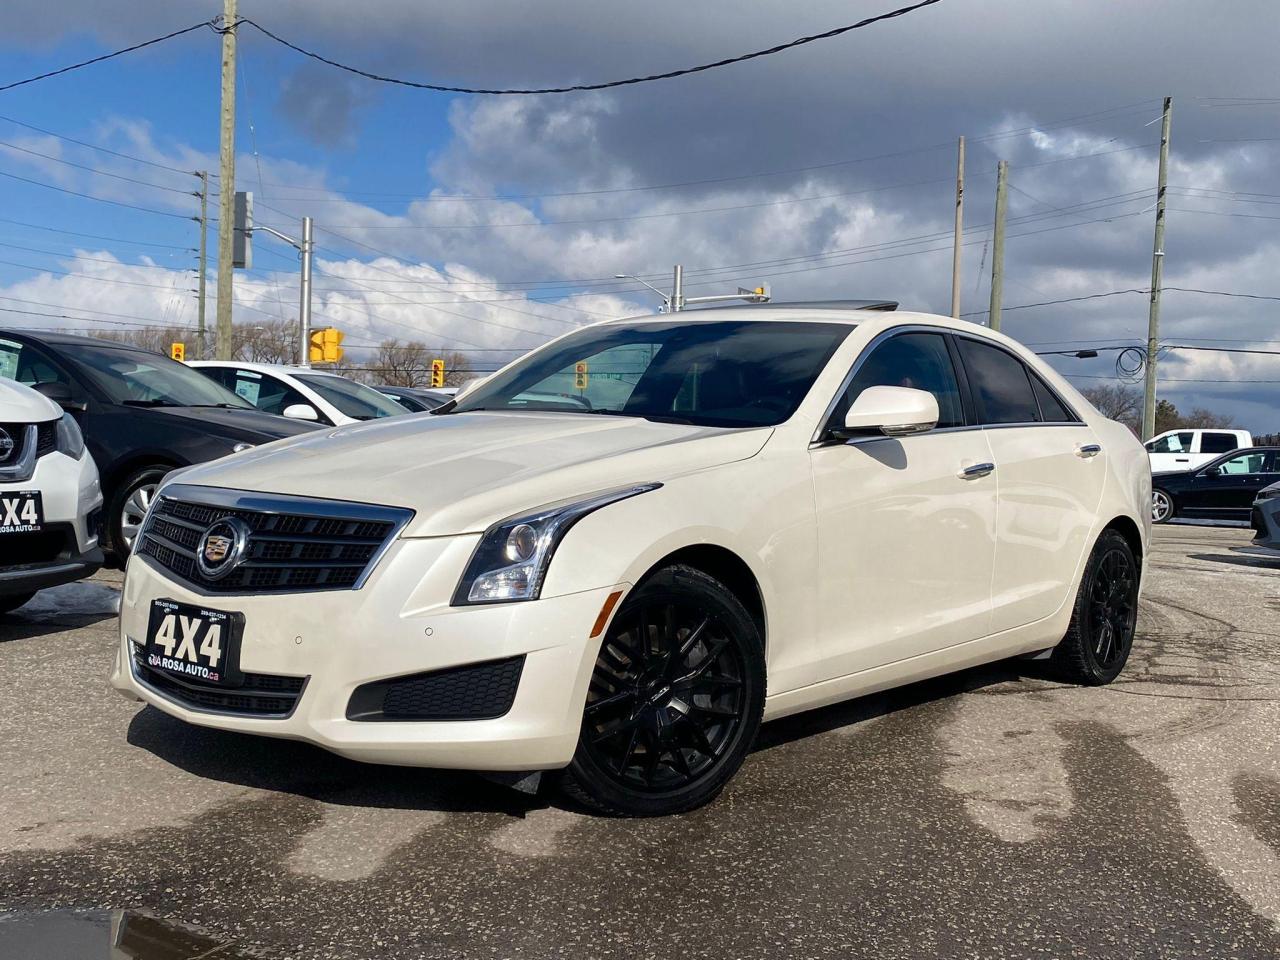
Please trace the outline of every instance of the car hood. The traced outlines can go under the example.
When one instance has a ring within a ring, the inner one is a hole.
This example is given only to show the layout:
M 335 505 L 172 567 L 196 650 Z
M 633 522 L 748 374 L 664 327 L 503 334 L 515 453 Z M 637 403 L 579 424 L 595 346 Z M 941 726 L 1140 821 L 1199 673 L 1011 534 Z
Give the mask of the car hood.
M 403 535 L 423 537 L 479 532 L 499 520 L 528 509 L 633 483 L 655 481 L 755 456 L 773 432 L 772 428 L 726 429 L 652 422 L 643 419 L 579 414 L 476 412 L 446 415 L 421 414 L 323 430 L 182 471 L 182 483 L 404 507 L 416 512 Z
M 318 426 L 314 423 L 292 420 L 251 409 L 214 407 L 157 406 L 138 408 L 187 422 L 211 433 L 224 434 L 232 439 L 260 443 L 265 443 L 284 438 L 314 432 Z

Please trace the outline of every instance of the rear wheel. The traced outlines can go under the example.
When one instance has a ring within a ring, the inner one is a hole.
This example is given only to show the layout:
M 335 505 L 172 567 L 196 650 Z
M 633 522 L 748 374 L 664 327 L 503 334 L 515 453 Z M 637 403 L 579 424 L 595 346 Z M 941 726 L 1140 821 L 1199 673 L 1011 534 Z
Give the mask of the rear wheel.
M 1164 523 L 1173 518 L 1175 511 L 1172 496 L 1163 490 L 1154 489 L 1152 493 L 1152 502 L 1151 513 L 1153 523 Z
M 679 565 L 664 569 L 643 583 L 621 606 L 602 644 L 591 679 L 577 751 L 560 781 L 565 794 L 585 805 L 612 815 L 655 816 L 690 810 L 712 800 L 741 766 L 756 736 L 763 709 L 766 676 L 762 639 L 757 626 L 738 599 L 718 581 L 696 569 Z
M 1115 530 L 1107 530 L 1101 535 L 1090 556 L 1079 588 L 1067 634 L 1055 649 L 1051 660 L 1064 680 L 1085 685 L 1103 685 L 1112 682 L 1123 669 L 1131 650 L 1136 624 L 1140 573 L 1136 559 L 1127 541 Z

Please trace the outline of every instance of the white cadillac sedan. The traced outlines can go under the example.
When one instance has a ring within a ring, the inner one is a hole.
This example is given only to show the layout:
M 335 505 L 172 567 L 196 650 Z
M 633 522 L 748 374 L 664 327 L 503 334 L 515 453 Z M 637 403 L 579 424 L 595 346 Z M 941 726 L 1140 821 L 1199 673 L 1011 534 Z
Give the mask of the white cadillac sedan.
M 570 797 L 604 812 L 647 816 L 687 810 L 712 799 L 741 765 L 762 721 L 1013 655 L 1045 655 L 1066 680 L 1103 685 L 1118 676 L 1131 649 L 1150 526 L 1150 474 L 1145 450 L 1122 425 L 1106 420 L 1062 378 L 1013 340 L 965 322 L 929 315 L 801 305 L 713 309 L 600 323 L 568 334 L 517 361 L 432 414 L 318 431 L 181 471 L 160 488 L 126 571 L 114 686 L 192 724 L 309 741 L 360 761 L 510 772 L 549 772 Z

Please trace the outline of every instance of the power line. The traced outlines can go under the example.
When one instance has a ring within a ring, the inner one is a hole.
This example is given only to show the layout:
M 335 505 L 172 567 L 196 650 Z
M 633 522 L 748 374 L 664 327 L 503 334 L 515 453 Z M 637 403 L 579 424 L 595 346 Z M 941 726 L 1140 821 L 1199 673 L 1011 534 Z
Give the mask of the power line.
M 214 21 L 204 21 L 188 27 L 87 60 L 65 66 L 55 70 L 0 86 L 0 92 L 64 74 L 160 43 L 206 27 L 214 28 Z
M 196 176 L 195 172 L 155 161 L 116 151 L 103 146 L 54 132 L 27 122 L 6 116 L 0 115 L 0 120 L 20 126 L 38 133 L 117 157 L 153 167 L 187 175 Z
M 1043 306 L 1077 302 L 1098 299 L 1127 294 L 1148 294 L 1148 289 L 1130 288 L 1101 293 L 1042 301 L 1031 303 L 1001 307 L 1005 311 L 1009 311 Z M 987 311 L 976 311 L 960 314 L 963 317 L 986 315 Z M 1166 286 L 1164 289 L 1173 289 Z
M 131 209 L 156 215 L 186 220 L 194 219 L 189 215 L 175 213 L 109 199 L 61 187 L 41 181 L 1 171 L 0 176 L 74 196 L 120 207 Z
M 56 257 L 61 259 L 112 264 L 130 269 L 144 269 L 163 270 L 167 272 L 192 272 L 191 268 L 172 267 L 158 264 L 132 264 L 124 262 L 117 258 L 102 258 L 77 255 L 5 242 L 0 242 L 1 247 Z
M 314 60 L 347 72 L 375 81 L 437 92 L 492 95 L 518 95 L 551 94 L 600 90 L 680 77 L 767 56 L 807 44 L 835 37 L 880 22 L 903 16 L 925 7 L 936 4 L 941 0 L 920 0 L 920 2 L 815 35 L 805 36 L 761 50 L 687 68 L 625 79 L 557 87 L 519 89 L 513 88 L 472 88 L 434 84 L 389 77 L 347 65 L 300 46 L 287 40 L 248 18 L 241 18 L 235 25 L 247 24 L 278 43 Z
M 1174 291 L 1234 298 L 1271 301 L 1280 301 L 1280 296 L 1274 296 L 1250 294 L 1171 286 L 1165 286 L 1161 289 L 1168 291 Z
M 160 184 L 145 180 L 130 177 L 44 153 L 4 141 L 0 141 L 0 147 L 24 153 L 104 176 L 131 183 L 151 188 L 189 196 L 193 195 L 193 191 Z
M 195 248 L 146 240 L 138 240 L 72 231 L 53 227 L 0 217 L 0 222 L 28 228 L 68 235 L 111 242 L 195 252 Z
M 148 287 L 169 290 L 174 289 L 172 284 L 159 284 L 100 277 L 89 274 L 58 270 L 4 260 L 0 260 L 0 264 L 27 269 L 42 273 L 65 276 L 96 282 Z M 121 265 L 132 268 L 126 264 Z

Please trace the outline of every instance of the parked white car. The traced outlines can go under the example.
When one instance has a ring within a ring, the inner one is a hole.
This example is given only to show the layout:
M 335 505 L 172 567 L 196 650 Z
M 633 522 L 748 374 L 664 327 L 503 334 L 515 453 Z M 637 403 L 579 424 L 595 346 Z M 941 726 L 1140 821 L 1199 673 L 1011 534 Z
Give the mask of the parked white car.
M 373 388 L 327 371 L 284 365 L 227 361 L 189 361 L 188 365 L 230 390 L 263 411 L 295 419 L 331 425 L 342 425 L 406 414 L 405 408 Z
M 801 305 L 699 310 L 593 324 L 526 355 L 437 412 L 299 437 L 185 471 L 160 489 L 127 572 L 114 686 L 192 724 L 306 740 L 360 761 L 515 772 L 552 771 L 569 796 L 607 812 L 647 815 L 687 810 L 714 797 L 744 760 L 761 721 L 1017 654 L 1049 656 L 1061 676 L 1084 684 L 1107 684 L 1120 673 L 1132 644 L 1150 526 L 1150 472 L 1143 446 L 1034 355 L 1007 337 L 951 318 Z
M 1162 433 L 1146 442 L 1152 473 L 1194 469 L 1230 451 L 1253 446 L 1251 433 L 1246 430 L 1224 429 L 1177 429 Z
M 97 530 L 103 500 L 98 473 L 75 421 L 52 401 L 30 387 L 0 377 L 0 614 L 23 606 L 38 590 L 91 576 L 104 561 L 98 545 Z

